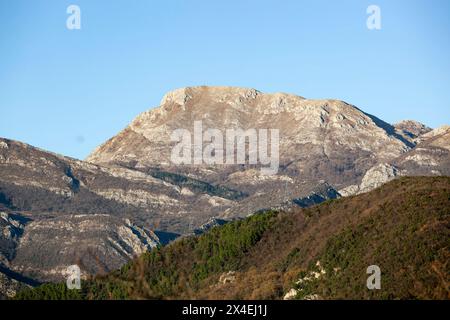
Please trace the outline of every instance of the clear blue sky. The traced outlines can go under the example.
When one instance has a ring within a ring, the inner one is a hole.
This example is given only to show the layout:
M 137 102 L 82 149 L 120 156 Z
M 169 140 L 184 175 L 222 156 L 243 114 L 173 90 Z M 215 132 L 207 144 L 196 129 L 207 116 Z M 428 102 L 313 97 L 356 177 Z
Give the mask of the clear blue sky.
M 290 92 L 310 98 L 340 98 L 391 123 L 404 119 L 417 119 L 433 127 L 450 122 L 450 1 L 352 0 L 335 1 L 193 0 L 186 1 L 118 0 L 111 1 L 103 0 L 0 0 L 0 136 L 18 140 L 56 152 L 82 159 L 95 147 L 121 130 L 139 113 L 157 105 L 164 93 L 174 88 L 196 85 L 223 85 L 251 87 L 267 92 Z M 381 7 L 382 30 L 371 31 L 366 28 L 366 9 L 371 3 Z M 81 30 L 66 29 L 67 8 L 71 3 L 81 7 Z

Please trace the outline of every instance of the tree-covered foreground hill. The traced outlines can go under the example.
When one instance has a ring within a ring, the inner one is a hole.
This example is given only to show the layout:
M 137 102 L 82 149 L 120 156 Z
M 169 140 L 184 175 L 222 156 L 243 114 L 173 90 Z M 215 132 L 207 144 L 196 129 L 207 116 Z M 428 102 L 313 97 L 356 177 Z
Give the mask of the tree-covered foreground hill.
M 348 299 L 449 299 L 450 253 L 450 177 L 409 177 L 395 180 L 369 193 L 331 201 L 306 209 L 299 209 L 293 212 L 265 212 L 215 228 L 200 236 L 184 238 L 142 255 L 115 272 L 83 281 L 81 290 L 67 290 L 65 284 L 48 284 L 19 292 L 15 299 L 252 299 L 282 299 L 289 291 L 291 298 Z M 366 285 L 368 275 L 365 270 L 371 265 L 378 265 L 381 270 L 381 289 L 369 290 Z

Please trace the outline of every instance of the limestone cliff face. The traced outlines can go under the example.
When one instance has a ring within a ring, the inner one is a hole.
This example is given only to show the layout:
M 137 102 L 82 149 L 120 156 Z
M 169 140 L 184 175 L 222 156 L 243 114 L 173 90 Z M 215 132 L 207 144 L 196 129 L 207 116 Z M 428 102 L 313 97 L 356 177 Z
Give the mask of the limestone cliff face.
M 81 214 L 77 215 L 66 215 L 58 217 L 44 217 L 28 224 L 22 237 L 15 256 L 12 262 L 15 271 L 33 276 L 33 278 L 41 281 L 64 280 L 69 266 L 74 265 L 79 265 L 84 274 L 100 274 L 119 268 L 131 259 L 156 246 L 160 243 L 158 238 L 152 231 L 136 226 L 127 219 L 118 218 L 105 214 L 96 214 L 86 215 Z
M 283 146 L 307 144 L 335 146 L 346 147 L 350 149 L 366 149 L 377 153 L 379 158 L 397 156 L 406 149 L 405 142 L 395 135 L 395 128 L 345 102 L 336 100 L 309 100 L 299 96 L 281 93 L 267 94 L 251 89 L 224 87 L 195 87 L 180 89 L 170 92 L 163 98 L 159 107 L 145 112 L 138 116 L 127 128 L 94 151 L 86 160 L 96 163 L 110 163 L 114 161 L 136 160 L 140 163 L 153 165 L 160 163 L 170 165 L 170 158 L 165 154 L 171 146 L 170 141 L 170 134 L 174 129 L 183 128 L 192 130 L 194 120 L 202 120 L 205 128 L 217 128 L 223 130 L 231 128 L 276 128 L 280 130 Z M 160 145 L 165 152 L 156 152 L 146 153 L 144 146 L 155 146 Z M 140 136 L 138 151 L 128 143 Z
M 446 127 L 434 130 L 417 121 L 405 120 L 393 126 L 345 102 L 337 100 L 311 100 L 295 95 L 282 93 L 266 94 L 253 89 L 229 87 L 189 87 L 175 90 L 165 95 L 161 101 L 160 106 L 143 113 L 121 132 L 99 147 L 86 160 L 93 163 L 131 167 L 144 172 L 154 167 L 170 172 L 182 173 L 191 177 L 243 191 L 249 195 L 245 200 L 248 209 L 265 207 L 307 194 L 323 180 L 346 195 L 368 191 L 400 175 L 448 175 L 448 160 Z M 224 132 L 228 129 L 280 129 L 280 168 L 277 176 L 265 176 L 259 173 L 258 166 L 246 165 L 235 166 L 219 165 L 174 166 L 169 157 L 174 144 L 170 139 L 171 132 L 180 128 L 192 131 L 194 122 L 202 120 L 204 130 L 211 128 L 219 129 Z
M 324 180 L 337 188 L 342 188 L 360 181 L 367 170 L 380 163 L 389 162 L 412 148 L 415 144 L 398 133 L 394 127 L 373 116 L 367 114 L 350 104 L 336 100 L 311 100 L 298 96 L 284 93 L 266 94 L 253 89 L 226 87 L 193 87 L 179 89 L 169 93 L 163 98 L 159 107 L 142 113 L 128 127 L 95 150 L 87 159 L 88 162 L 112 165 L 126 165 L 141 170 L 157 167 L 172 172 L 181 172 L 196 178 L 214 183 L 221 181 L 228 187 L 237 188 L 250 194 L 277 189 L 295 190 L 298 185 Z M 280 170 L 276 176 L 268 177 L 261 175 L 257 167 L 248 165 L 236 166 L 222 165 L 174 166 L 170 159 L 170 154 L 174 144 L 169 137 L 174 130 L 182 128 L 193 131 L 194 121 L 201 121 L 204 129 L 211 128 L 219 129 L 224 132 L 228 129 L 278 129 L 280 134 Z

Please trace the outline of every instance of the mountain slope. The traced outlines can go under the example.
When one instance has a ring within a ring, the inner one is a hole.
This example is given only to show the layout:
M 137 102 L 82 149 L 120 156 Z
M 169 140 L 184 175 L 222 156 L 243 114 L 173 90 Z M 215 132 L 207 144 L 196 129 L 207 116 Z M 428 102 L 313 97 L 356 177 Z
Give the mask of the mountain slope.
M 396 131 L 408 140 L 413 143 L 415 143 L 419 137 L 431 131 L 432 131 L 432 129 L 421 123 L 413 120 L 405 120 L 398 123 L 394 124 Z
M 109 188 L 131 192 L 135 188 L 144 186 L 149 189 L 152 183 L 155 189 L 164 192 L 164 182 L 119 168 L 115 169 L 104 168 L 47 152 L 16 141 L 0 139 L 0 230 L 0 268 L 7 271 L 1 282 L 15 284 L 8 275 L 17 274 L 17 279 L 24 278 L 40 281 L 57 281 L 63 279 L 66 268 L 74 263 L 82 266 L 83 273 L 92 274 L 104 272 L 118 268 L 135 256 L 150 248 L 160 244 L 160 239 L 148 227 L 142 228 L 145 218 L 137 219 L 138 213 L 147 213 L 136 206 L 107 197 Z M 5 283 L 0 294 L 8 290 Z
M 205 224 L 221 215 L 247 197 L 246 193 L 217 184 L 213 184 L 183 175 L 156 169 L 142 171 L 121 166 L 96 165 L 48 152 L 17 141 L 0 138 L 0 228 L 0 266 L 36 281 L 56 281 L 64 278 L 64 270 L 70 265 L 79 264 L 84 274 L 104 273 L 119 267 L 144 250 L 172 240 L 181 234 L 192 234 L 200 231 Z M 244 216 L 255 211 L 260 207 L 250 206 Z M 328 198 L 327 194 L 322 197 L 313 200 L 323 201 Z M 299 199 L 310 194 L 299 192 Z M 3 276 L 2 282 L 12 283 Z M 228 219 L 237 217 L 231 214 Z M 338 195 L 329 193 L 334 197 Z
M 163 98 L 159 107 L 145 112 L 138 116 L 128 127 L 99 147 L 86 160 L 93 163 L 123 165 L 141 170 L 157 167 L 166 171 L 180 173 L 205 181 L 213 183 L 221 182 L 225 186 L 242 191 L 251 196 L 257 193 L 272 193 L 272 206 L 286 198 L 296 198 L 299 191 L 308 192 L 322 180 L 328 183 L 335 188 L 342 188 L 359 181 L 368 169 L 381 162 L 390 161 L 412 148 L 415 144 L 397 133 L 394 127 L 373 116 L 367 114 L 355 107 L 342 101 L 334 100 L 310 100 L 297 96 L 283 93 L 265 94 L 253 89 L 226 87 L 191 87 L 179 89 L 169 93 Z M 280 166 L 277 176 L 265 176 L 260 173 L 260 165 L 187 165 L 181 166 L 172 164 L 170 156 L 175 143 L 170 138 L 172 132 L 177 129 L 186 129 L 193 133 L 194 121 L 202 121 L 203 130 L 210 128 L 218 129 L 225 134 L 227 129 L 278 129 L 280 138 Z M 275 190 L 283 190 L 282 194 Z
M 186 233 L 190 231 L 185 220 L 187 215 L 197 211 L 196 215 L 191 216 L 193 226 L 198 227 L 212 217 L 224 211 L 246 195 L 241 192 L 174 173 L 170 173 L 159 170 L 150 170 L 143 172 L 123 167 L 101 166 L 57 155 L 16 141 L 0 138 L 3 146 L 0 150 L 0 209 L 35 213 L 82 214 L 109 214 L 133 219 L 140 223 L 169 232 Z M 208 210 L 197 210 L 206 207 Z
M 145 254 L 116 272 L 84 282 L 82 291 L 67 291 L 63 285 L 45 285 L 36 289 L 22 291 L 16 298 L 88 298 L 92 299 L 145 298 L 280 299 L 294 288 L 294 297 L 302 298 L 385 299 L 450 299 L 448 284 L 449 276 L 450 177 L 409 177 L 395 180 L 373 191 L 356 196 L 329 201 L 323 204 L 289 213 L 264 213 L 212 229 L 202 236 L 186 238 L 159 249 Z M 378 265 L 382 271 L 382 290 L 368 290 L 366 286 L 366 268 L 371 265 Z
M 396 159 L 393 163 L 402 170 L 404 170 L 404 174 L 407 175 L 450 175 L 450 126 L 442 126 L 418 137 L 418 143 L 415 148 Z
M 450 126 L 443 126 L 430 131 L 426 130 L 426 133 L 419 135 L 415 138 L 416 146 L 412 149 L 387 163 L 381 163 L 369 169 L 363 177 L 360 185 L 351 185 L 339 191 L 341 195 L 345 196 L 353 194 L 367 192 L 393 179 L 398 176 L 450 176 Z

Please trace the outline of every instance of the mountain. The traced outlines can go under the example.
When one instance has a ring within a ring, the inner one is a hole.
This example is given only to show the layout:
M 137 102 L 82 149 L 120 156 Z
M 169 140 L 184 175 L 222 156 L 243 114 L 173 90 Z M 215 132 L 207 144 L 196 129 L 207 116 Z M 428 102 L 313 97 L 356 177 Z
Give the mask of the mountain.
M 181 174 L 203 181 L 243 192 L 248 195 L 245 200 L 253 210 L 267 208 L 310 193 L 323 181 L 337 190 L 359 183 L 368 170 L 378 164 L 392 161 L 415 146 L 414 142 L 398 132 L 396 128 L 372 116 L 345 102 L 336 100 L 311 100 L 298 96 L 284 93 L 266 94 L 253 89 L 226 87 L 190 87 L 176 90 L 165 95 L 159 107 L 142 113 L 129 126 L 95 150 L 86 160 L 94 164 L 121 166 L 148 173 L 156 169 Z M 214 165 L 203 163 L 199 165 L 174 165 L 171 161 L 171 153 L 176 143 L 171 141 L 171 134 L 176 130 L 184 129 L 193 132 L 194 121 L 201 121 L 203 129 L 214 128 L 224 133 L 231 129 L 253 130 L 279 129 L 279 169 L 276 175 L 269 176 L 260 173 L 260 164 Z
M 427 175 L 429 174 L 450 176 L 450 126 L 443 126 L 419 136 L 418 143 L 415 148 L 396 159 L 393 164 L 403 170 L 405 175 Z
M 421 135 L 416 136 L 416 146 L 407 152 L 387 163 L 381 163 L 368 170 L 364 176 L 360 185 L 352 185 L 338 191 L 345 196 L 357 193 L 367 192 L 393 179 L 398 176 L 427 176 L 431 175 L 438 176 L 450 176 L 450 126 L 442 126 L 442 127 L 429 131 Z
M 199 212 L 193 217 L 192 225 L 199 226 L 211 217 L 227 209 L 235 200 L 244 197 L 240 192 L 176 174 L 168 173 L 159 170 L 147 173 L 118 166 L 102 166 L 50 153 L 16 141 L 0 139 L 0 143 L 6 147 L 0 148 L 0 205 L 11 210 L 26 212 L 33 212 L 33 216 L 48 212 L 60 214 L 107 214 L 127 218 L 155 229 L 159 229 L 174 233 L 189 233 L 188 222 L 184 221 L 187 215 L 201 208 L 208 208 L 208 212 Z
M 397 133 L 394 127 L 344 102 L 336 100 L 309 100 L 298 96 L 280 93 L 274 94 L 265 94 L 252 89 L 225 87 L 194 87 L 180 89 L 169 93 L 162 99 L 160 107 L 145 112 L 137 117 L 127 128 L 98 148 L 87 158 L 88 162 L 99 164 L 116 164 L 132 166 L 141 170 L 158 167 L 177 172 L 183 171 L 202 180 L 213 182 L 222 181 L 228 185 L 250 192 L 255 189 L 254 185 L 290 182 L 293 186 L 297 180 L 291 181 L 292 177 L 303 176 L 302 181 L 312 179 L 316 181 L 323 179 L 338 188 L 355 180 L 376 163 L 393 159 L 410 149 L 413 145 Z M 178 128 L 193 131 L 194 121 L 202 121 L 203 129 L 214 128 L 224 132 L 228 129 L 278 129 L 280 138 L 280 169 L 278 175 L 265 182 L 254 166 L 246 165 L 200 165 L 179 167 L 172 164 L 170 155 L 174 144 L 170 138 L 172 132 Z
M 81 290 L 68 291 L 63 284 L 50 284 L 31 290 L 27 289 L 18 294 L 17 299 L 130 299 L 153 298 L 176 299 L 405 299 L 449 299 L 448 279 L 449 237 L 450 177 L 402 177 L 367 193 L 330 201 L 313 207 L 289 212 L 267 212 L 211 229 L 201 236 L 185 238 L 163 247 L 144 254 L 120 269 L 105 276 L 92 278 L 83 282 Z M 366 287 L 367 267 L 377 265 L 381 270 L 381 290 L 370 290 Z
M 405 120 L 395 124 L 394 125 L 394 126 L 397 132 L 412 142 L 415 142 L 417 138 L 431 131 L 432 131 L 432 129 L 421 123 L 413 120 Z
M 108 199 L 109 187 L 134 189 L 144 185 L 169 194 L 163 183 L 120 168 L 103 168 L 76 160 L 50 153 L 12 140 L 0 139 L 0 215 L 0 266 L 10 273 L 16 273 L 40 281 L 53 281 L 62 279 L 66 268 L 73 264 L 81 264 L 87 273 L 105 272 L 118 268 L 134 256 L 161 243 L 157 235 L 143 226 L 142 220 L 133 218 L 143 211 L 136 206 Z
M 391 125 L 343 101 L 326 99 L 313 100 L 286 93 L 265 94 L 254 89 L 227 87 L 203 87 L 180 88 L 165 95 L 160 105 L 141 114 L 122 131 L 100 146 L 84 161 L 62 156 L 13 140 L 0 138 L 0 232 L 0 288 L 16 288 L 16 284 L 26 285 L 63 279 L 66 268 L 74 264 L 81 265 L 83 276 L 106 273 L 116 269 L 143 252 L 176 239 L 204 232 L 212 227 L 269 210 L 293 211 L 329 200 L 368 192 L 397 177 L 424 175 L 433 176 L 450 175 L 449 131 L 447 126 L 433 130 L 417 122 L 407 121 Z M 198 150 L 210 151 L 218 163 L 201 161 L 197 164 L 177 164 L 173 162 L 173 151 L 180 145 L 172 136 L 181 132 L 194 144 L 182 149 L 191 151 L 191 161 L 198 161 Z M 228 132 L 241 130 L 251 137 L 237 142 L 247 152 L 240 162 L 233 148 L 227 149 Z M 219 151 L 209 149 L 214 137 L 232 154 L 234 164 L 221 164 Z M 200 125 L 210 137 L 198 145 L 194 135 Z M 260 143 L 258 150 L 252 150 L 252 133 Z M 266 163 L 261 153 L 262 147 L 267 147 Z M 278 151 L 274 146 L 278 134 Z M 256 153 L 257 163 L 250 161 Z M 269 137 L 264 145 L 264 132 Z

